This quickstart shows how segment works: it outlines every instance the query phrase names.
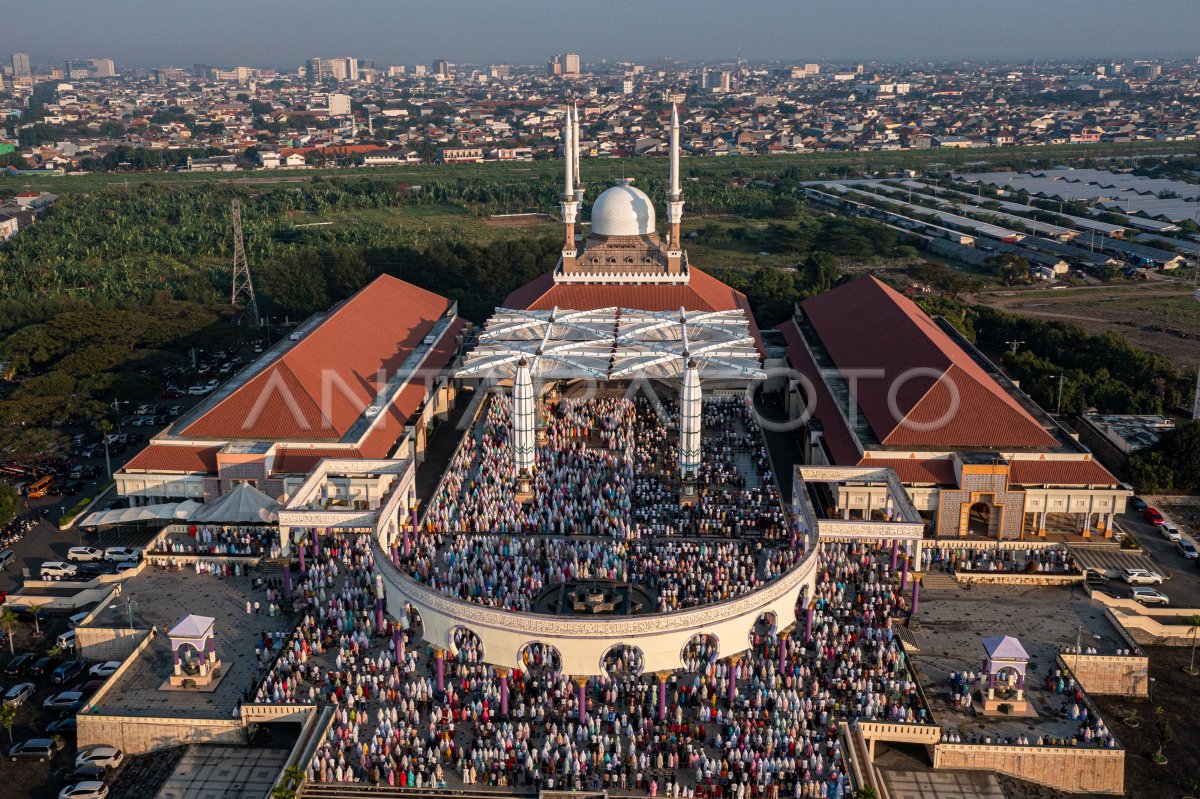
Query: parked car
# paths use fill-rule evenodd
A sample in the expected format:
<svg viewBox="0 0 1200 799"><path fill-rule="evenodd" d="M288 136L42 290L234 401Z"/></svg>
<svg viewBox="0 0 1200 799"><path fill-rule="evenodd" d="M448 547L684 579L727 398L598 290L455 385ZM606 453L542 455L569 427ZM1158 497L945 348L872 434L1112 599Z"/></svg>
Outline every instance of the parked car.
<svg viewBox="0 0 1200 799"><path fill-rule="evenodd" d="M107 778L107 769L100 766L85 765L83 766L77 766L66 778L67 781L103 781ZM68 717L59 721L76 718L76 717Z"/></svg>
<svg viewBox="0 0 1200 799"><path fill-rule="evenodd" d="M9 661L4 670L4 674L9 677L18 677L24 675L40 656L36 653L30 652L24 652L17 655Z"/></svg>
<svg viewBox="0 0 1200 799"><path fill-rule="evenodd" d="M90 479L95 477L99 474L101 470L99 466L91 465L77 465L70 470L68 477L75 480L86 479Z"/></svg>
<svg viewBox="0 0 1200 799"><path fill-rule="evenodd" d="M74 629L80 624L89 616L91 615L92 611L85 611L74 614L68 618L68 626L70 629Z"/></svg>
<svg viewBox="0 0 1200 799"><path fill-rule="evenodd" d="M43 580L54 579L70 579L76 576L78 572L78 567L71 563L48 561L42 563L40 569L40 573Z"/></svg>
<svg viewBox="0 0 1200 799"><path fill-rule="evenodd" d="M88 562L104 560L104 551L94 547L86 546L76 546L69 549L67 555L68 560L74 562Z"/></svg>
<svg viewBox="0 0 1200 799"><path fill-rule="evenodd" d="M1143 587L1137 587L1132 590L1132 598L1141 604L1146 605L1168 605L1169 601L1168 597L1156 589Z"/></svg>
<svg viewBox="0 0 1200 799"><path fill-rule="evenodd" d="M1128 509L1137 513L1144 513L1149 504L1140 497L1134 496L1128 500Z"/></svg>
<svg viewBox="0 0 1200 799"><path fill-rule="evenodd" d="M1160 511L1152 506L1147 506L1143 511L1143 515L1145 520L1152 525L1156 526L1160 526L1164 524L1165 520Z"/></svg>
<svg viewBox="0 0 1200 799"><path fill-rule="evenodd" d="M1122 570L1122 576L1125 582L1130 585L1160 585L1163 581L1162 575L1154 571L1140 568L1126 568Z"/></svg>
<svg viewBox="0 0 1200 799"><path fill-rule="evenodd" d="M0 552L0 570L4 570L15 561L15 555L11 549L6 549L1 551Z"/></svg>
<svg viewBox="0 0 1200 799"><path fill-rule="evenodd" d="M98 663L92 666L89 670L89 674L95 677L106 679L116 672L121 665L121 661L107 661L102 663Z"/></svg>
<svg viewBox="0 0 1200 799"><path fill-rule="evenodd" d="M45 656L38 659L30 668L28 672L28 677L39 678L48 677L61 662L61 658L50 656Z"/></svg>
<svg viewBox="0 0 1200 799"><path fill-rule="evenodd" d="M1160 533L1168 540L1174 542L1180 540L1181 534L1178 528L1169 522L1163 522L1159 527Z"/></svg>
<svg viewBox="0 0 1200 799"><path fill-rule="evenodd" d="M135 561L140 559L140 550L135 548L117 546L119 547L110 547L105 550L103 558L107 561Z"/></svg>
<svg viewBox="0 0 1200 799"><path fill-rule="evenodd" d="M1197 559L1200 555L1200 550L1190 540L1178 539L1175 545L1177 550L1186 558L1190 560Z"/></svg>
<svg viewBox="0 0 1200 799"><path fill-rule="evenodd" d="M22 705L35 694L36 686L30 682L24 682L11 686L4 695L3 704L12 704L18 706Z"/></svg>
<svg viewBox="0 0 1200 799"><path fill-rule="evenodd" d="M197 384L189 387L187 393L193 396L203 396L209 393L212 389L207 388L207 386L202 384Z"/></svg>
<svg viewBox="0 0 1200 799"><path fill-rule="evenodd" d="M74 735L77 731L77 717L74 715L69 715L51 722L46 726L45 733L52 735Z"/></svg>
<svg viewBox="0 0 1200 799"><path fill-rule="evenodd" d="M139 563L135 561L123 561L115 564L114 569L114 573L121 573L132 569L136 569L139 565Z"/></svg>
<svg viewBox="0 0 1200 799"><path fill-rule="evenodd" d="M64 691L46 698L43 702L43 708L48 710L67 711L73 712L79 709L83 704L85 699L82 693L75 691Z"/></svg>
<svg viewBox="0 0 1200 799"><path fill-rule="evenodd" d="M8 755L13 762L19 759L33 759L43 762L50 760L57 751L53 739L29 739L17 743L11 746L8 751Z"/></svg>
<svg viewBox="0 0 1200 799"><path fill-rule="evenodd" d="M1095 585L1102 585L1108 583L1108 576L1102 571L1090 568L1085 571L1085 580L1088 584Z"/></svg>
<svg viewBox="0 0 1200 799"><path fill-rule="evenodd" d="M76 634L74 630L69 630L59 635L56 639L56 646L64 650L74 648L76 640Z"/></svg>
<svg viewBox="0 0 1200 799"><path fill-rule="evenodd" d="M108 786L103 781L82 781L77 783L70 784L62 788L59 794L59 799L106 799L109 792Z"/></svg>
<svg viewBox="0 0 1200 799"><path fill-rule="evenodd" d="M83 661L75 660L67 660L60 664L51 674L51 682L55 684L64 684L75 678L82 672L86 665ZM71 636L75 635L72 631Z"/></svg>
<svg viewBox="0 0 1200 799"><path fill-rule="evenodd" d="M75 761L77 766L92 765L114 769L120 766L123 761L123 754L120 749L110 746L100 745L86 748L78 753Z"/></svg>

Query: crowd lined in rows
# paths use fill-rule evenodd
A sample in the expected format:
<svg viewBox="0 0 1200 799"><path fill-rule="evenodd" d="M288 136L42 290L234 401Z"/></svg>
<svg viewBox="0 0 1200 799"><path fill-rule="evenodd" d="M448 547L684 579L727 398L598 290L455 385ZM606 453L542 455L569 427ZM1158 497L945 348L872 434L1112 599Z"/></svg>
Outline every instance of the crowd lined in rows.
<svg viewBox="0 0 1200 799"><path fill-rule="evenodd" d="M258 526L199 526L191 523L185 533L171 533L163 536L147 554L225 555L272 557L278 557L278 530L272 527Z"/></svg>
<svg viewBox="0 0 1200 799"><path fill-rule="evenodd" d="M518 496L512 456L511 430L512 400L505 394L492 395L466 443L455 455L424 519L427 532L534 533L544 535L599 535L628 539L674 535L783 538L788 532L770 463L752 407L742 398L707 398L703 404L703 457L697 480L698 502L681 506L678 464L677 404L638 397L565 398L543 404L541 416L545 420L532 477L533 503L522 504Z"/></svg>
<svg viewBox="0 0 1200 799"><path fill-rule="evenodd" d="M722 659L716 639L699 635L684 649L684 668L667 678L661 704L657 676L642 674L641 653L634 647L617 648L606 660L608 674L578 682L561 672L559 652L537 643L521 651L523 669L499 669L485 663L481 642L468 629L455 629L444 653L420 642L421 622L414 613L380 627L375 602L373 560L365 538L324 537L306 559L306 573L295 580L295 596L304 620L279 649L252 698L264 702L315 701L334 705L335 722L305 770L308 779L319 782L351 781L419 788L477 784L589 790L609 789L688 797L832 797L850 792L837 723L872 718L919 724L929 719L891 627L891 617L904 606L885 551L858 545L825 545L815 595L803 597L796 626L781 636L770 613L762 616L746 652L736 661Z"/></svg>
<svg viewBox="0 0 1200 799"><path fill-rule="evenodd" d="M420 581L448 595L507 610L532 611L546 588L574 580L596 579L635 584L657 598L657 611L677 610L725 600L751 593L795 566L796 550L789 546L771 546L753 540L668 539L660 542L580 538L561 538L500 535L465 535L447 536L424 534L401 565Z"/></svg>
<svg viewBox="0 0 1200 799"><path fill-rule="evenodd" d="M922 558L924 570L935 567L948 572L1079 573L1080 569L1073 556L1065 547L994 548L964 548L951 546L925 546Z"/></svg>

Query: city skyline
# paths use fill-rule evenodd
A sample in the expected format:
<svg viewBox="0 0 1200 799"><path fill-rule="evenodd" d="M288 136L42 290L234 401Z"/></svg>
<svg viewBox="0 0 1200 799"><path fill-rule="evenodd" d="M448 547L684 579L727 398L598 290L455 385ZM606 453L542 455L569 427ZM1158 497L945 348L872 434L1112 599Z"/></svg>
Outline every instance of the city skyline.
<svg viewBox="0 0 1200 799"><path fill-rule="evenodd" d="M119 0L102 8L79 2L65 2L57 14L30 5L7 8L0 52L28 52L35 64L56 63L68 58L109 57L128 67L187 65L196 61L291 69L314 55L343 52L382 63L426 63L436 58L473 63L543 63L548 55L570 49L587 62L676 58L691 61L716 61L734 58L740 52L751 61L823 60L828 61L1014 60L1193 57L1195 40L1176 20L1191 7L1185 0L1165 0L1154 15L1123 17L1119 27L1111 24L1125 9L1114 0L1086 3L1069 0L1048 6L1024 0L991 7L925 0L887 8L862 0L826 7L808 7L769 0L736 17L714 3L700 3L683 16L662 0L634 4L624 0L566 13L541 0L515 0L499 19L493 5L471 0L401 10L379 0L352 0L332 20L311 0L285 4L272 0L245 7L226 0L212 0L200 10L190 6L188 23L151 17L145 0ZM363 26L363 18L390 17L395 23ZM643 22L632 30L627 22L635 11ZM577 31L589 30L584 42Z"/></svg>

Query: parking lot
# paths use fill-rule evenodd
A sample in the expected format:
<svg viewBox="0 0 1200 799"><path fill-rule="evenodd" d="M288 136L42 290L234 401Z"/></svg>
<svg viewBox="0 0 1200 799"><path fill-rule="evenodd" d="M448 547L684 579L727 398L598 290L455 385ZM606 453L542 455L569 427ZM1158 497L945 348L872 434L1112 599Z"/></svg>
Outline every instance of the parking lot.
<svg viewBox="0 0 1200 799"><path fill-rule="evenodd" d="M1200 608L1200 571L1197 560L1189 560L1180 553L1174 542L1168 540L1159 528L1148 523L1140 513L1130 512L1120 516L1117 521L1118 528L1130 534L1166 579L1163 585L1157 587L1169 597L1171 606ZM1129 596L1129 588L1118 581L1110 581L1106 589L1118 596ZM1177 523L1183 537L1194 542L1196 534L1200 532L1189 525Z"/></svg>

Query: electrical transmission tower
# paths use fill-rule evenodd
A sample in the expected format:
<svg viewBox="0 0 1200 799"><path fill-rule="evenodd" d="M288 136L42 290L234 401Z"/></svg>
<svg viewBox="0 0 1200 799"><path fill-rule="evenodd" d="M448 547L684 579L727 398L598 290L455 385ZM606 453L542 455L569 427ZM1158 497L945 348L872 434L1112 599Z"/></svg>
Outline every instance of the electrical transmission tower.
<svg viewBox="0 0 1200 799"><path fill-rule="evenodd" d="M259 317L256 299L244 245L240 208L240 200L234 199L232 205L234 252L231 303L235 306L243 296L247 301L247 308L253 312L255 324L259 324Z"/></svg>

